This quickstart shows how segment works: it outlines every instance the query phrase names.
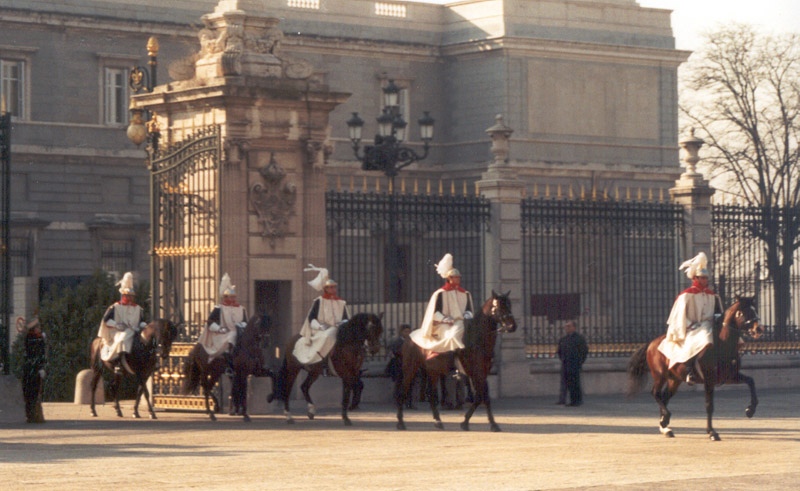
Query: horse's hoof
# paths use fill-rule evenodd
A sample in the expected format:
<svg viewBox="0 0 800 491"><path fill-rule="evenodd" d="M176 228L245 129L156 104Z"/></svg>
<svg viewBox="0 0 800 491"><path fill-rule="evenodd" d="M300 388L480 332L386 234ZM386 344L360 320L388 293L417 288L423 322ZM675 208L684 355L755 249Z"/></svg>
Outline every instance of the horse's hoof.
<svg viewBox="0 0 800 491"><path fill-rule="evenodd" d="M721 440L718 434L714 431L713 431L709 433L709 437L711 441L719 441Z"/></svg>
<svg viewBox="0 0 800 491"><path fill-rule="evenodd" d="M293 419L288 419L287 418L286 423L292 425L290 424L295 424L295 420Z"/></svg>
<svg viewBox="0 0 800 491"><path fill-rule="evenodd" d="M93 417L97 417L97 415L96 411L91 411L90 414Z"/></svg>
<svg viewBox="0 0 800 491"><path fill-rule="evenodd" d="M745 411L745 414L747 418L751 418L754 416L755 412L755 408L751 407L747 407Z"/></svg>
<svg viewBox="0 0 800 491"><path fill-rule="evenodd" d="M460 425L461 429L465 431L469 431L469 424L466 422L462 422Z"/></svg>
<svg viewBox="0 0 800 491"><path fill-rule="evenodd" d="M118 417L122 418L123 416L122 412L118 411L117 414Z"/></svg>
<svg viewBox="0 0 800 491"><path fill-rule="evenodd" d="M251 420L251 419L248 414L244 414L243 417L243 421L246 422L250 422Z"/></svg>
<svg viewBox="0 0 800 491"><path fill-rule="evenodd" d="M490 427L491 431L494 432L501 432L501 428L496 424L491 424Z"/></svg>
<svg viewBox="0 0 800 491"><path fill-rule="evenodd" d="M344 418L343 421L345 426L352 426L352 421L348 418Z"/></svg>
<svg viewBox="0 0 800 491"><path fill-rule="evenodd" d="M663 434L668 438L674 438L675 436L671 429L670 431L667 431Z"/></svg>
<svg viewBox="0 0 800 491"><path fill-rule="evenodd" d="M158 419L155 413L150 413L150 419L156 420L157 419Z"/></svg>
<svg viewBox="0 0 800 491"><path fill-rule="evenodd" d="M399 430L406 430L406 427L403 421L397 423L396 428Z"/></svg>
<svg viewBox="0 0 800 491"><path fill-rule="evenodd" d="M135 413L131 416L135 419L139 419L142 417L137 413Z"/></svg>
<svg viewBox="0 0 800 491"><path fill-rule="evenodd" d="M211 421L216 421L216 417L213 413L209 413L209 417Z"/></svg>
<svg viewBox="0 0 800 491"><path fill-rule="evenodd" d="M444 429L443 423L440 421L435 421L434 426L438 429Z"/></svg>
<svg viewBox="0 0 800 491"><path fill-rule="evenodd" d="M308 415L309 420L313 420L315 418L315 414L311 412L309 412Z"/></svg>

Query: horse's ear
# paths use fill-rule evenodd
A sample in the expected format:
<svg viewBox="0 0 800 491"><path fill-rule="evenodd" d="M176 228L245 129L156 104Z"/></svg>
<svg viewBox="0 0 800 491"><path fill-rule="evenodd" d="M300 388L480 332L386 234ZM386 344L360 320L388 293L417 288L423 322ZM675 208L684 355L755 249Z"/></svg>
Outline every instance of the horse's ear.
<svg viewBox="0 0 800 491"><path fill-rule="evenodd" d="M510 290L503 295L505 297L509 297L510 295L510 291L512 290Z"/></svg>
<svg viewBox="0 0 800 491"><path fill-rule="evenodd" d="M378 316L379 319L382 320L384 316L384 313L386 312L381 312Z"/></svg>
<svg viewBox="0 0 800 491"><path fill-rule="evenodd" d="M734 301L735 303L740 302L742 297L738 294L735 294L734 297Z"/></svg>
<svg viewBox="0 0 800 491"><path fill-rule="evenodd" d="M500 296L494 291L496 290L492 289L491 294L492 294L492 298L496 298Z"/></svg>

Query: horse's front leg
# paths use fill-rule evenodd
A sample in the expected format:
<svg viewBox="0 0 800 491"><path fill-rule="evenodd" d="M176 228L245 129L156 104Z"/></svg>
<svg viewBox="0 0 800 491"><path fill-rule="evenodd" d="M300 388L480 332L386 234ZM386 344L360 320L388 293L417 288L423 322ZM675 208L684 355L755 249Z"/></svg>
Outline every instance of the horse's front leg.
<svg viewBox="0 0 800 491"><path fill-rule="evenodd" d="M211 409L210 399L214 398L210 391L213 389L204 385L203 389L205 400L206 411L211 421L216 421L216 417Z"/></svg>
<svg viewBox="0 0 800 491"><path fill-rule="evenodd" d="M90 382L91 400L90 412L93 417L97 417L97 413L95 407L95 395L97 386L100 379L102 375L102 365L99 369L93 368L92 380Z"/></svg>
<svg viewBox="0 0 800 491"><path fill-rule="evenodd" d="M427 389L427 394L429 399L434 420L434 426L438 429L443 429L443 425L438 408L438 389L440 382L440 374L432 374L429 379L429 383Z"/></svg>
<svg viewBox="0 0 800 491"><path fill-rule="evenodd" d="M307 403L307 414L309 419L313 420L315 416L315 407L310 395L310 387L320 375L322 371L322 364L318 364L309 368L308 374L300 388Z"/></svg>
<svg viewBox="0 0 800 491"><path fill-rule="evenodd" d="M144 381L140 381L140 386L142 391L141 394L143 395L148 407L148 411L151 419L157 419L153 406L150 399L150 395L149 391L147 387L147 379L142 380ZM137 406L138 404L138 398L137 400Z"/></svg>
<svg viewBox="0 0 800 491"><path fill-rule="evenodd" d="M745 413L748 418L752 418L754 416L758 402L754 381L751 377L744 375L740 373L738 376L738 381L743 382L747 384L750 390L750 405L746 408Z"/></svg>
<svg viewBox="0 0 800 491"><path fill-rule="evenodd" d="M115 403L115 410L118 417L123 417L120 406L119 401L119 393L120 389L121 375L115 371L112 380L112 387L113 395Z"/></svg>
<svg viewBox="0 0 800 491"><path fill-rule="evenodd" d="M711 441L719 441L720 437L719 436L712 426L712 416L714 408L714 385L710 382L707 373L706 375L704 384L705 390L705 405L707 416L707 432Z"/></svg>
<svg viewBox="0 0 800 491"><path fill-rule="evenodd" d="M352 426L352 423L348 416L348 410L351 398L352 392L353 394L355 384L353 380L349 379L342 378L342 418L345 426Z"/></svg>
<svg viewBox="0 0 800 491"><path fill-rule="evenodd" d="M134 403L133 409L133 413L132 417L139 420L140 416L138 410L139 403L142 396L143 390L143 385L141 381L137 376L137 380L136 397Z"/></svg>

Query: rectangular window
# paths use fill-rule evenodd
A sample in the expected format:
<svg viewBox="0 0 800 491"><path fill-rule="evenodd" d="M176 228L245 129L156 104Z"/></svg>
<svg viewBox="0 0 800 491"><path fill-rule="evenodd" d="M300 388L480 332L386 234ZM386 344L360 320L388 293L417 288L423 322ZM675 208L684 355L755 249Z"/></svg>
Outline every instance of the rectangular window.
<svg viewBox="0 0 800 491"><path fill-rule="evenodd" d="M7 111L14 116L21 117L24 115L24 108L23 104L24 100L24 61L4 59L0 59L0 95Z"/></svg>
<svg viewBox="0 0 800 491"><path fill-rule="evenodd" d="M309 9L318 10L320 9L320 0L287 0L288 7L295 8Z"/></svg>
<svg viewBox="0 0 800 491"><path fill-rule="evenodd" d="M106 67L104 74L104 123L108 125L120 125L127 124L128 120L128 70L123 68L114 68Z"/></svg>
<svg viewBox="0 0 800 491"><path fill-rule="evenodd" d="M133 269L133 240L101 240L101 267L104 271L112 273L117 273L120 278L126 272Z"/></svg>
<svg viewBox="0 0 800 491"><path fill-rule="evenodd" d="M406 5L397 3L381 2L375 2L375 14L379 16L395 17L404 18L407 16Z"/></svg>
<svg viewBox="0 0 800 491"><path fill-rule="evenodd" d="M12 277L22 277L31 275L31 242L29 237L13 237L9 239L10 272Z"/></svg>

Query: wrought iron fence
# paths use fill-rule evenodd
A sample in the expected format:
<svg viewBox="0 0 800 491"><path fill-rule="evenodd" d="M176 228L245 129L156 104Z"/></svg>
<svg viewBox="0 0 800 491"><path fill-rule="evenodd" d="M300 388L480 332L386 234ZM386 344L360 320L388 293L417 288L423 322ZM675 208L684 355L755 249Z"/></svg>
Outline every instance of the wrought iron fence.
<svg viewBox="0 0 800 491"><path fill-rule="evenodd" d="M758 342L746 344L746 351L757 352L800 352L800 265L800 251L793 244L797 243L800 226L800 210L792 207L768 208L731 205L713 205L712 210L712 259L711 263L719 292L725 305L731 305L736 295L755 296L762 325L767 332ZM785 265L784 269L776 267L775 260ZM790 255L782 257L784 246ZM770 262L770 247L775 254Z"/></svg>
<svg viewBox="0 0 800 491"><path fill-rule="evenodd" d="M339 283L339 295L347 301L352 314L363 312L384 312L385 341L392 340L401 324L410 324L414 330L421 322L427 302L434 291L442 285L443 280L435 273L435 264L448 252L454 255L454 265L462 274L462 285L471 291L475 303L480 302L484 296L486 245L485 239L489 224L489 200L475 196L432 195L327 191L326 206L328 266L332 276Z"/></svg>
<svg viewBox="0 0 800 491"><path fill-rule="evenodd" d="M524 327L528 355L532 357L553 357L565 320L574 319L591 346L590 356L622 356L665 331L665 323L675 296L679 289L677 269L681 255L680 249L684 232L682 206L668 203L544 199L530 197L522 202L522 216Z"/></svg>

